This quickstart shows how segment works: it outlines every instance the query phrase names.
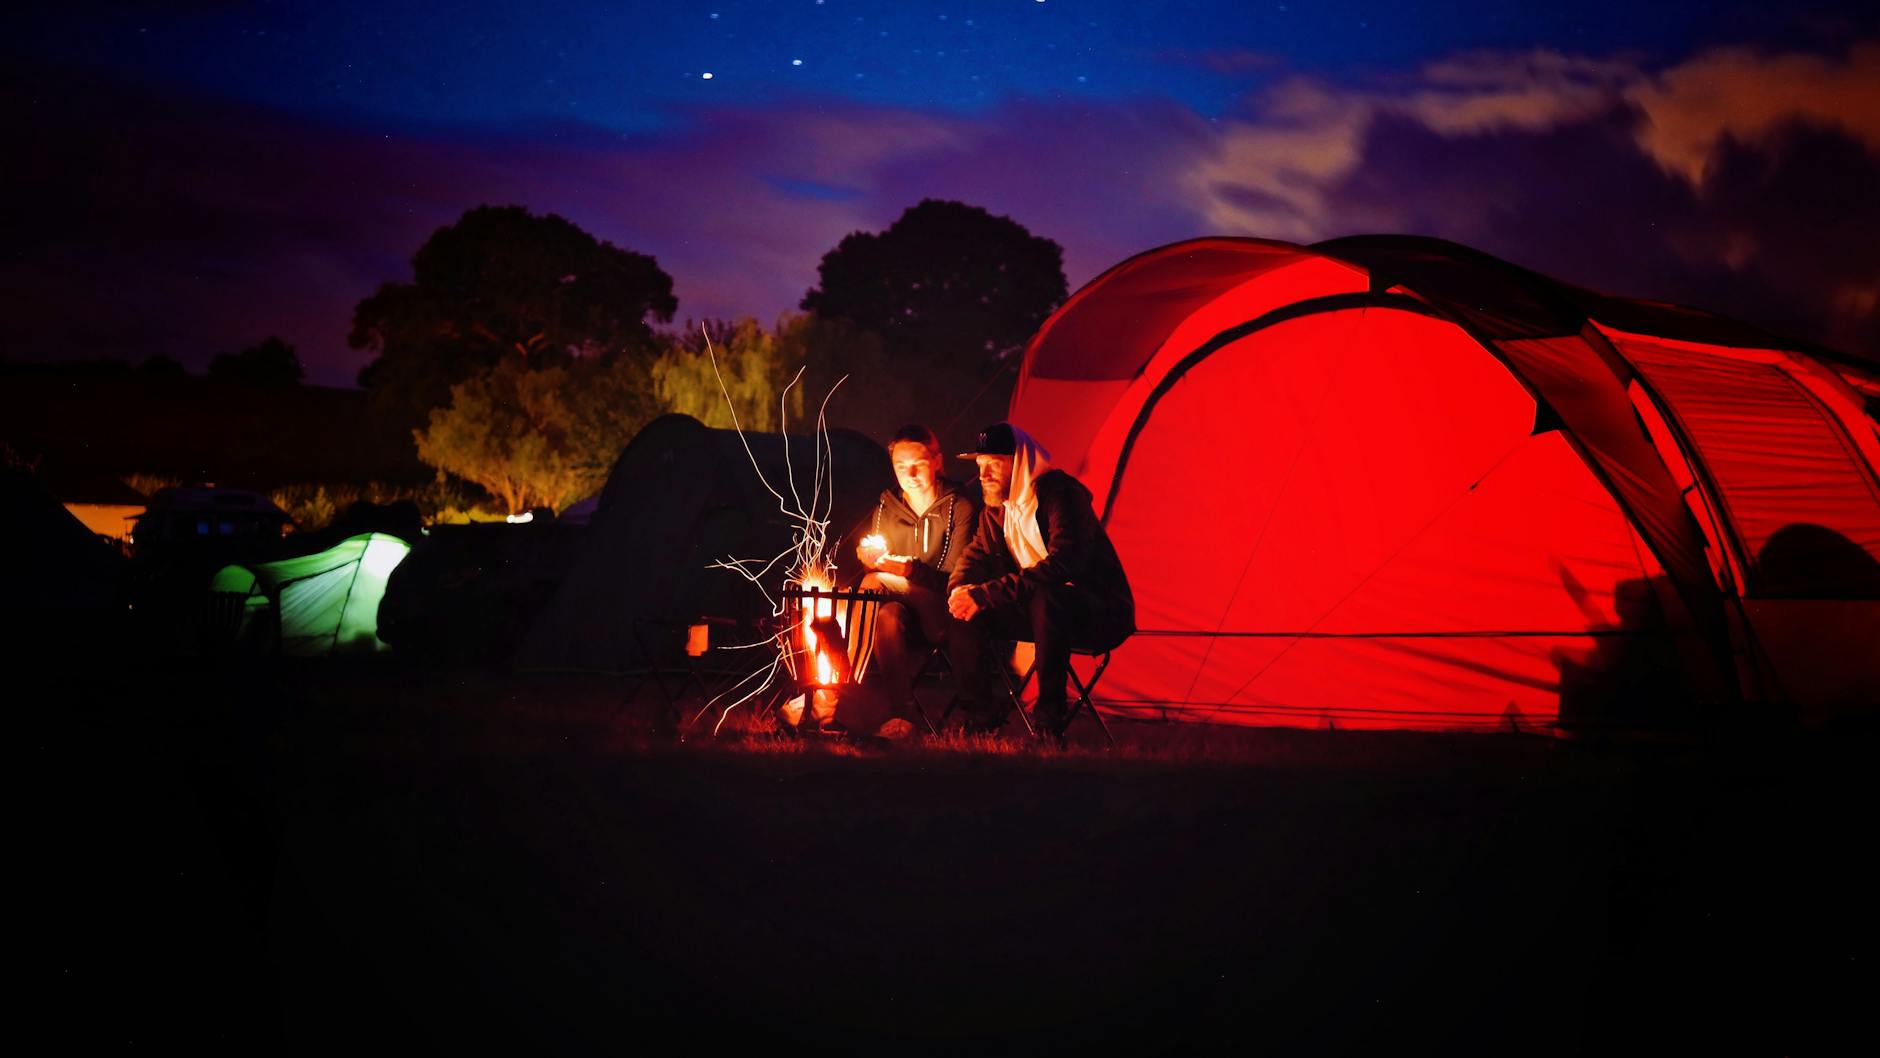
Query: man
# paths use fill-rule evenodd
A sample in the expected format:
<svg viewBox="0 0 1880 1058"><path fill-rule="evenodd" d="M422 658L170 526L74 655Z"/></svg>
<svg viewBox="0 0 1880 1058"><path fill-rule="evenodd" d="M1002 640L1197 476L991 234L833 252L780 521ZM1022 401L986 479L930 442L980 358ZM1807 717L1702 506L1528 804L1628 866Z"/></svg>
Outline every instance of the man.
<svg viewBox="0 0 1880 1058"><path fill-rule="evenodd" d="M1021 429L1003 421L984 428L973 451L960 456L975 459L985 502L976 529L949 580L948 612L968 627L952 657L968 707L979 725L994 730L1010 711L991 692L985 645L992 637L1033 642L1038 696L1033 713L1039 731L1060 741L1068 716L1067 676L1073 646L1099 652L1115 648L1135 630L1133 596L1117 554L1095 515L1088 489L1066 472L1049 467L1049 453Z"/></svg>
<svg viewBox="0 0 1880 1058"><path fill-rule="evenodd" d="M943 460L937 436L925 425L910 424L897 431L888 447L898 487L883 491L873 512L854 533L862 538L855 555L866 573L858 587L890 593L897 601L883 603L876 612L871 674L878 674L890 711L909 703L916 650L923 657L928 644L950 644L962 631L946 612L948 578L975 527L979 504L939 473ZM851 693L837 711L843 725L851 730L874 730L880 721L864 712L870 707L867 695Z"/></svg>

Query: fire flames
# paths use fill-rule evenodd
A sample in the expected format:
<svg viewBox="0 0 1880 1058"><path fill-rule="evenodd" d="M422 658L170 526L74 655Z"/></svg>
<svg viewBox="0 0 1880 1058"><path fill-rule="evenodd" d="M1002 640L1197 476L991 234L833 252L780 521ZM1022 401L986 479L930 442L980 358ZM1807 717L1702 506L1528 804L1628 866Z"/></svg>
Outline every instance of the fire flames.
<svg viewBox="0 0 1880 1058"><path fill-rule="evenodd" d="M804 606L801 621L804 658L814 658L816 683L825 687L837 682L836 666L832 664L827 650L819 648L819 639L815 625L836 616L840 628L842 620L835 614L834 601L830 598L819 598L813 608ZM834 584L824 567L811 567L805 571L799 581L800 587L805 590L833 591Z"/></svg>

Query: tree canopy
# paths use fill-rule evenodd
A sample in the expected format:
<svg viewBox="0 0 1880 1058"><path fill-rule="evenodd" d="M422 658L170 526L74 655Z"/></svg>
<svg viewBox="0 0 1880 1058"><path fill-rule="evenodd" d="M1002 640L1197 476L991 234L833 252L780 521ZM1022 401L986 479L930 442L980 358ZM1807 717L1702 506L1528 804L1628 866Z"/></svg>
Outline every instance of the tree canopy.
<svg viewBox="0 0 1880 1058"><path fill-rule="evenodd" d="M304 377L304 369L295 349L278 337L271 336L262 342L233 354L217 354L207 368L208 376L216 379L267 385L298 385ZM153 357L141 368L148 373L170 375L170 371L156 362L157 358ZM173 374L180 375L182 370L178 364Z"/></svg>
<svg viewBox="0 0 1880 1058"><path fill-rule="evenodd" d="M420 458L427 464L480 486L515 514L540 505L560 509L600 489L620 451L654 412L647 397L650 386L645 366L632 358L589 358L538 368L517 357L507 357L474 372L450 388L450 403L430 411L426 428L413 431Z"/></svg>
<svg viewBox="0 0 1880 1058"><path fill-rule="evenodd" d="M558 215L536 216L520 206L483 206L467 211L455 224L437 230L413 256L413 281L386 283L356 307L348 344L377 356L360 374L360 383L372 391L382 411L420 426L429 410L447 404L452 386L483 368L508 358L548 367L578 357L607 359L624 353L651 357L654 339L646 317L669 322L677 306L671 279L652 257L602 242Z"/></svg>
<svg viewBox="0 0 1880 1058"><path fill-rule="evenodd" d="M804 429L805 389L800 383L786 391L802 362L802 355L781 339L790 321L781 321L775 330L767 331L749 316L736 321L704 321L702 333L695 324L679 334L673 344L651 367L654 400L663 410L691 415L710 427L732 428L734 408L738 427L751 432L778 432L785 424L796 430ZM704 339L708 334L712 348L709 356Z"/></svg>
<svg viewBox="0 0 1880 1058"><path fill-rule="evenodd" d="M883 233L852 232L821 259L818 286L806 293L800 307L825 318L844 320L880 335L890 354L915 354L940 362L989 369L1017 351L1068 294L1059 244L1037 236L1016 221L961 202L928 199L907 210Z"/></svg>

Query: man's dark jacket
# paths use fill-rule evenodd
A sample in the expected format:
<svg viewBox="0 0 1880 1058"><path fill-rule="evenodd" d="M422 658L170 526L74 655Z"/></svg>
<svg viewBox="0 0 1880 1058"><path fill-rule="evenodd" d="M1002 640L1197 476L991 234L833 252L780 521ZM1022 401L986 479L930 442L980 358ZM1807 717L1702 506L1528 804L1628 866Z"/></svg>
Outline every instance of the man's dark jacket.
<svg viewBox="0 0 1880 1058"><path fill-rule="evenodd" d="M1004 536L1004 506L988 505L981 510L976 530L950 576L950 587L968 586L983 608L1021 605L1035 586L1070 585L1088 600L1095 641L1083 645L1100 650L1116 647L1135 630L1133 597L1122 564L1094 512L1090 491L1068 473L1052 468L1035 480L1038 525L1048 553L1046 558L1029 569L1020 571Z"/></svg>

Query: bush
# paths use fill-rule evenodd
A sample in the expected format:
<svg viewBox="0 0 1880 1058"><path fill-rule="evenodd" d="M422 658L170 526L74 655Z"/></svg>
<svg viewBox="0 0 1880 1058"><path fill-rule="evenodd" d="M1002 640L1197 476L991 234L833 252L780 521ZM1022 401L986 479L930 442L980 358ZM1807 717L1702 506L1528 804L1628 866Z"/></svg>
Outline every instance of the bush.
<svg viewBox="0 0 1880 1058"><path fill-rule="evenodd" d="M501 520L502 514L488 512L484 506L485 500L477 490L457 480L442 476L421 486L403 486L384 483L316 482L290 484L271 491L270 498L292 518L300 531L311 532L327 528L352 505L363 502L384 506L408 501L416 505L424 522L430 524Z"/></svg>

